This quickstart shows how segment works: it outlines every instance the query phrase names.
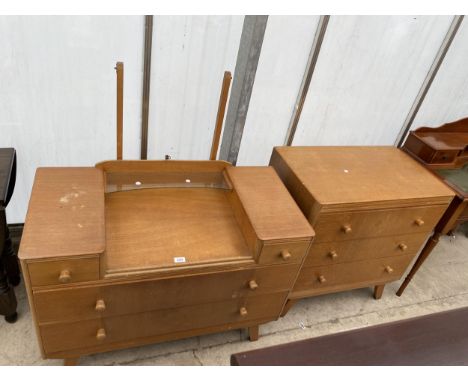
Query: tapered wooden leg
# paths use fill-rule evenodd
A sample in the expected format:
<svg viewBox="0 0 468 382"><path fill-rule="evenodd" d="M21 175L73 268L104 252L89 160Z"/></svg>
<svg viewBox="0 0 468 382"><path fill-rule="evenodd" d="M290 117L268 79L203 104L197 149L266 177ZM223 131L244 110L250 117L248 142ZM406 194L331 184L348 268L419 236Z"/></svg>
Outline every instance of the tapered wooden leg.
<svg viewBox="0 0 468 382"><path fill-rule="evenodd" d="M378 300L379 299L380 299L383 293L385 286L385 284L381 285L376 285L374 288L374 299Z"/></svg>
<svg viewBox="0 0 468 382"><path fill-rule="evenodd" d="M400 287L397 292L397 296L401 296L413 277L426 259L432 251L439 241L441 234L440 232L435 232L431 238L427 242L413 266L409 273Z"/></svg>
<svg viewBox="0 0 468 382"><path fill-rule="evenodd" d="M258 340L259 336L259 325L257 325L248 328L249 336L250 341L254 341Z"/></svg>
<svg viewBox="0 0 468 382"><path fill-rule="evenodd" d="M64 366L77 366L79 362L79 357L75 358L65 358L64 361Z"/></svg>
<svg viewBox="0 0 468 382"><path fill-rule="evenodd" d="M296 302L298 300L288 300L283 309L280 316L283 317L285 316L290 309Z"/></svg>

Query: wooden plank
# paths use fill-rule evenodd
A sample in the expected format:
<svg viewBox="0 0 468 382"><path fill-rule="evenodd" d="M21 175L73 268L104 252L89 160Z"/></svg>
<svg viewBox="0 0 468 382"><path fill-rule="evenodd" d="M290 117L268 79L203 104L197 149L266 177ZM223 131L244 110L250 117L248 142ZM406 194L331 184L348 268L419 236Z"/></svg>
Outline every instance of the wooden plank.
<svg viewBox="0 0 468 382"><path fill-rule="evenodd" d="M223 124L227 101L229 93L229 89L232 78L231 72L225 70L224 74L219 102L215 129L213 134L213 138L211 150L210 155L210 160L216 160L222 128Z"/></svg>
<svg viewBox="0 0 468 382"><path fill-rule="evenodd" d="M326 365L332 366L345 365L421 365L468 365L468 358L466 352L468 345L468 308L457 309L370 327L305 340L231 355L231 365L238 365L242 366L255 365Z"/></svg>
<svg viewBox="0 0 468 382"><path fill-rule="evenodd" d="M257 236L260 240L291 239L300 239L309 240L314 236L314 232L302 213L272 167L228 167L226 171L236 191Z"/></svg>
<svg viewBox="0 0 468 382"><path fill-rule="evenodd" d="M63 167L59 168L38 168L36 174L18 255L22 259L31 259L72 256L77 255L98 254L103 252L105 247L104 232L104 185L102 171L94 168L73 167L73 168Z"/></svg>
<svg viewBox="0 0 468 382"><path fill-rule="evenodd" d="M123 62L116 62L117 86L117 101L116 105L117 115L116 123L117 131L117 159L121 160L123 156L123 90L124 70L124 66Z"/></svg>
<svg viewBox="0 0 468 382"><path fill-rule="evenodd" d="M147 189L106 194L106 252L105 259L107 272L121 272L126 270L196 265L209 262L252 259L252 256L246 245L244 238L239 228L226 195L228 191L217 189L172 189Z"/></svg>

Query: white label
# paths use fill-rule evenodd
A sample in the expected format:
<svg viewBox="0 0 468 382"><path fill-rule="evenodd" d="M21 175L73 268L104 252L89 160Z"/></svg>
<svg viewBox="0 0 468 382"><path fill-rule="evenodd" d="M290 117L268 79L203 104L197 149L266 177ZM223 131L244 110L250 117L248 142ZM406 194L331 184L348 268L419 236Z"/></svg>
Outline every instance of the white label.
<svg viewBox="0 0 468 382"><path fill-rule="evenodd" d="M185 263L186 261L185 257L174 257L174 263Z"/></svg>

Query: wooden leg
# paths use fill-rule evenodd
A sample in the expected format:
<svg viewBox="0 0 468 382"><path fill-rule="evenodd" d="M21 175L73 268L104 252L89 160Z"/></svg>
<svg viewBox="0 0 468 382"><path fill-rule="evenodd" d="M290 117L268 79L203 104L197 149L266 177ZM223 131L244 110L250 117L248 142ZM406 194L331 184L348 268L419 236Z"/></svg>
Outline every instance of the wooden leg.
<svg viewBox="0 0 468 382"><path fill-rule="evenodd" d="M65 358L64 361L64 366L77 366L79 362L79 357L75 358Z"/></svg>
<svg viewBox="0 0 468 382"><path fill-rule="evenodd" d="M385 284L381 285L376 285L374 288L374 299L378 300L379 299L380 299L383 293L385 286Z"/></svg>
<svg viewBox="0 0 468 382"><path fill-rule="evenodd" d="M397 292L397 296L401 296L404 291L413 277L426 259L432 251L439 241L441 234L440 232L435 232L431 238L427 242L413 266L409 273L400 287Z"/></svg>
<svg viewBox="0 0 468 382"><path fill-rule="evenodd" d="M259 325L257 325L248 328L249 336L250 341L257 341L259 337Z"/></svg>
<svg viewBox="0 0 468 382"><path fill-rule="evenodd" d="M283 309L280 316L283 317L285 316L290 309L296 302L298 300L288 300Z"/></svg>
<svg viewBox="0 0 468 382"><path fill-rule="evenodd" d="M17 311L16 313L17 306L17 302L15 294L13 289L9 285L6 274L2 268L1 257L0 260L0 315L5 315L5 320L9 323L14 323L17 319Z"/></svg>

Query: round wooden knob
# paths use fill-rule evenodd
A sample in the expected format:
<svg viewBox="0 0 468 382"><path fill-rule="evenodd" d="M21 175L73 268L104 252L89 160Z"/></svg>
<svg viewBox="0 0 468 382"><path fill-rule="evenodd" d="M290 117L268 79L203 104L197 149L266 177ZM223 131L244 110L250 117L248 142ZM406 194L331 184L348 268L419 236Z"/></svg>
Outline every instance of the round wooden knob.
<svg viewBox="0 0 468 382"><path fill-rule="evenodd" d="M95 309L97 312L101 312L105 311L106 307L104 300L100 299L99 298L96 302Z"/></svg>
<svg viewBox="0 0 468 382"><path fill-rule="evenodd" d="M106 337L106 333L104 328L100 328L100 330L99 328L96 335L96 339L100 341L104 340Z"/></svg>
<svg viewBox="0 0 468 382"><path fill-rule="evenodd" d="M244 317L245 315L246 317L248 313L246 308L245 307L241 307L239 313L240 311L240 315Z"/></svg>
<svg viewBox="0 0 468 382"><path fill-rule="evenodd" d="M406 251L408 247L406 244L402 243L399 244L399 249L402 251Z"/></svg>
<svg viewBox="0 0 468 382"><path fill-rule="evenodd" d="M69 270L62 270L60 273L59 277L59 281L62 283L67 283L71 281L71 274Z"/></svg>
<svg viewBox="0 0 468 382"><path fill-rule="evenodd" d="M421 226L424 225L425 221L424 223L424 220L423 220L419 218L420 219L416 219L415 222L415 223L417 226Z"/></svg>
<svg viewBox="0 0 468 382"><path fill-rule="evenodd" d="M333 251L330 251L328 255L334 260L338 257L338 255L336 251L335 250L331 250Z"/></svg>
<svg viewBox="0 0 468 382"><path fill-rule="evenodd" d="M342 231L346 234L348 234L352 232L352 229L350 225L348 223L346 226L345 224L342 228Z"/></svg>
<svg viewBox="0 0 468 382"><path fill-rule="evenodd" d="M284 250L281 252L281 256L284 261L285 259L285 261L290 259L291 257L291 253L289 251L285 250Z"/></svg>
<svg viewBox="0 0 468 382"><path fill-rule="evenodd" d="M321 274L318 278L318 280L320 283L324 283L326 282L326 278L322 275Z"/></svg>
<svg viewBox="0 0 468 382"><path fill-rule="evenodd" d="M258 285L256 281L254 280L250 280L249 283L249 289L252 290L256 290L258 287Z"/></svg>
<svg viewBox="0 0 468 382"><path fill-rule="evenodd" d="M386 272L390 274L394 272L392 271L394 271L392 267L388 266L386 266L385 269Z"/></svg>

